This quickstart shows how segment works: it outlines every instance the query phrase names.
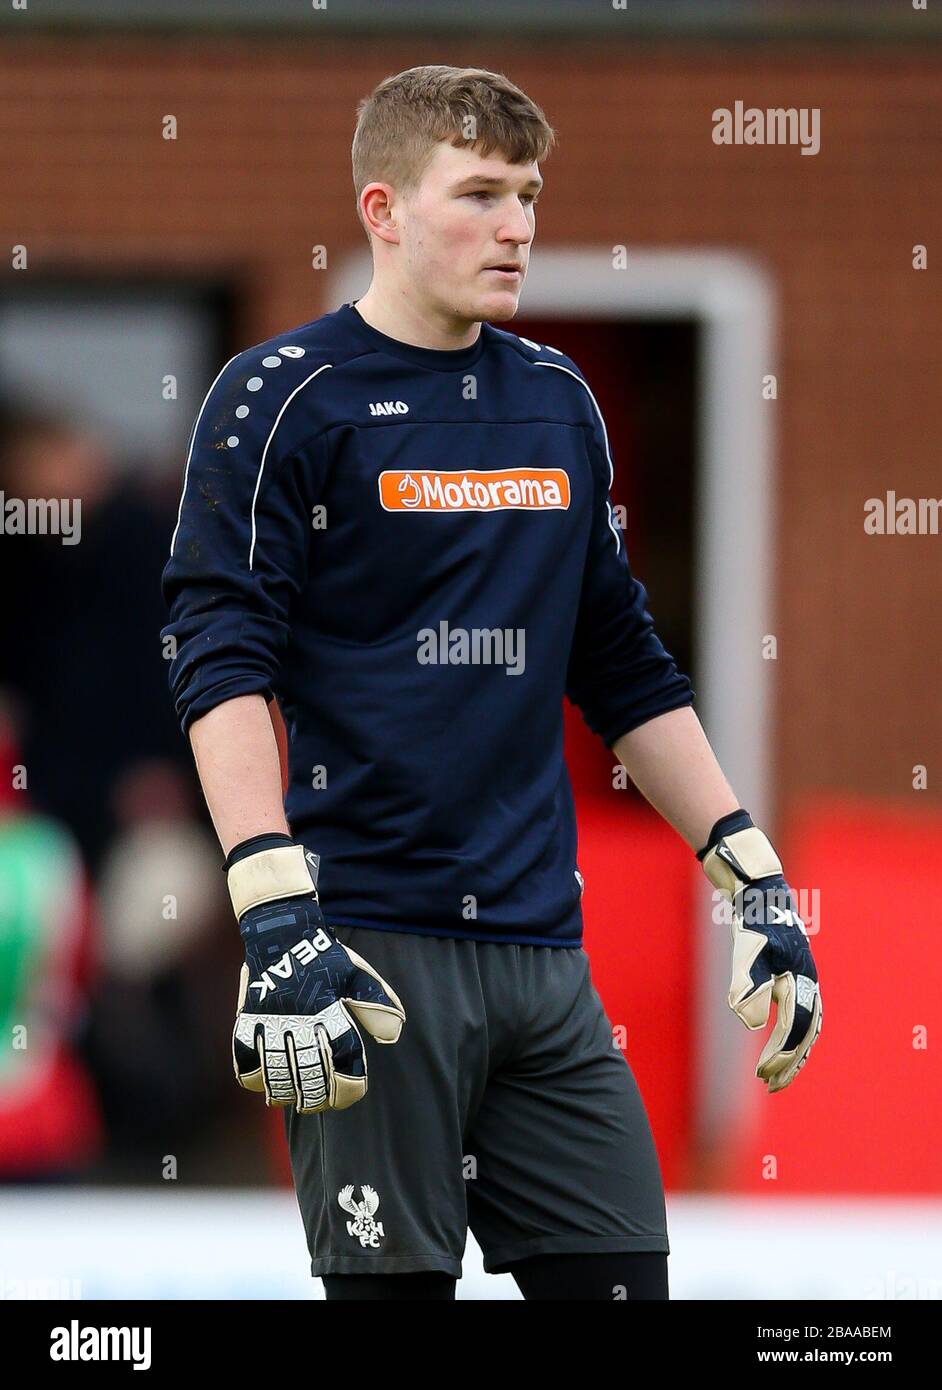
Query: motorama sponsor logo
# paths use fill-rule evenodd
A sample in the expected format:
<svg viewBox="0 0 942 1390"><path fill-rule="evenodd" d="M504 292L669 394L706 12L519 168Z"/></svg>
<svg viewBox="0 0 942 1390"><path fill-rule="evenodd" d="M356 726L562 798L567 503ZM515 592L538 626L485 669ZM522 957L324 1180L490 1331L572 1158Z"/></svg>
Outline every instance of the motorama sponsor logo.
<svg viewBox="0 0 942 1390"><path fill-rule="evenodd" d="M472 511L485 512L511 509L534 510L566 510L570 504L569 478L565 470L513 468L493 471L383 470L378 479L380 501L384 510L438 512Z"/></svg>

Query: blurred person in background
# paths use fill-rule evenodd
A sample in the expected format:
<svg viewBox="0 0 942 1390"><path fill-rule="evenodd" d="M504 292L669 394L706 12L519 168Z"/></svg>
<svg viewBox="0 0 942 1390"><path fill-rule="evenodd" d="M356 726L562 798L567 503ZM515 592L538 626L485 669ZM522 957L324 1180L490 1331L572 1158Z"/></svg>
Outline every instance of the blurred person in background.
<svg viewBox="0 0 942 1390"><path fill-rule="evenodd" d="M239 953L226 928L226 895L212 836L194 818L188 787L166 763L155 760L122 784L115 806L119 829L105 854L98 880L99 920L99 970L85 1051L95 1071L109 1130L109 1174L126 1180L155 1178L166 1154L181 1156L189 1145L212 1133L214 1122L230 1098L219 1083L220 1040L231 1017L231 998L213 987L220 957L237 963ZM186 1163L180 1177L193 1175Z"/></svg>
<svg viewBox="0 0 942 1390"><path fill-rule="evenodd" d="M75 840L64 825L33 810L22 776L22 756L16 745L11 712L0 694L0 1180L13 1183L62 1180L85 1174L100 1156L103 1140L101 1117L93 1083L72 1041L84 1017L91 972L92 905L87 878Z"/></svg>
<svg viewBox="0 0 942 1390"><path fill-rule="evenodd" d="M232 1007L200 951L238 951L222 924L224 886L204 815L201 821L185 745L162 692L166 669L157 635L163 617L158 583L173 522L173 512L151 481L121 467L93 428L44 409L9 401L0 408L0 491L8 499L79 499L80 513L72 512L75 543L64 544L61 534L0 535L0 587L5 596L0 645L0 684L11 690L20 713L22 756L32 802L70 841L73 898L83 863L97 901L94 978L78 1044L96 1082L108 1146L96 1171L99 1176L151 1177L161 1157L212 1131L215 1094L230 1101L207 1045L215 1046Z"/></svg>
<svg viewBox="0 0 942 1390"><path fill-rule="evenodd" d="M0 591L17 599L3 604L0 682L19 697L25 722L21 733L32 798L37 808L62 820L73 833L94 876L116 825L116 803L123 785L153 759L165 759L178 775L192 781L179 732L156 690L166 670L155 634L163 615L154 595L174 517L130 470L120 467L93 428L21 402L0 404L0 488L6 498L77 499L81 501L79 542L65 545L61 536L4 534L0 539Z"/></svg>

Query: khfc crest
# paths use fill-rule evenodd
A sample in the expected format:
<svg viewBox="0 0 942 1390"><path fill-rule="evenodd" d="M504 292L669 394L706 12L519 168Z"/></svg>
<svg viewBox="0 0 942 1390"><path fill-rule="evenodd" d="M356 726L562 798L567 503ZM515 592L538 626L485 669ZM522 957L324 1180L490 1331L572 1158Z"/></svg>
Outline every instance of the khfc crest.
<svg viewBox="0 0 942 1390"><path fill-rule="evenodd" d="M353 1199L354 1185L347 1185L338 1193L338 1202L342 1209L351 1214L353 1219L346 1222L346 1230L351 1237L359 1240L361 1247L378 1248L380 1241L385 1235L383 1223L374 1219L374 1215L379 1205L379 1197L376 1191L367 1185L361 1185L362 1201L358 1202Z"/></svg>

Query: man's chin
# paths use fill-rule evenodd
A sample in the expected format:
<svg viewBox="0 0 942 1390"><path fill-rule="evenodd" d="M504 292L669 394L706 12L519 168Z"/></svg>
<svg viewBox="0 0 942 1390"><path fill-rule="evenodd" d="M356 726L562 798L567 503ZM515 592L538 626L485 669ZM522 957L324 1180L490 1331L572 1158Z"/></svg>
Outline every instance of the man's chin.
<svg viewBox="0 0 942 1390"><path fill-rule="evenodd" d="M512 319L518 313L519 299L519 292L506 290L496 291L481 297L475 317L481 321L500 322Z"/></svg>

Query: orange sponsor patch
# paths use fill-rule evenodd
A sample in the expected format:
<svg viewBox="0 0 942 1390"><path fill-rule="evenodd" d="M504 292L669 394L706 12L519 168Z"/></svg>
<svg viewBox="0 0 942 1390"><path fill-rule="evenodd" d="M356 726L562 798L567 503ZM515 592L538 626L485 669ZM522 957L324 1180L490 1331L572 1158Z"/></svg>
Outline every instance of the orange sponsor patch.
<svg viewBox="0 0 942 1390"><path fill-rule="evenodd" d="M569 476L563 469L536 469L516 468L490 471L385 470L378 476L380 500L384 510L431 512L568 509L570 502Z"/></svg>

